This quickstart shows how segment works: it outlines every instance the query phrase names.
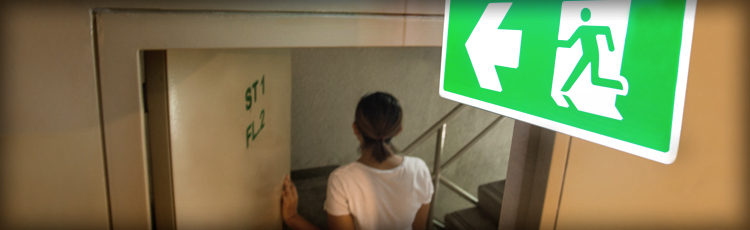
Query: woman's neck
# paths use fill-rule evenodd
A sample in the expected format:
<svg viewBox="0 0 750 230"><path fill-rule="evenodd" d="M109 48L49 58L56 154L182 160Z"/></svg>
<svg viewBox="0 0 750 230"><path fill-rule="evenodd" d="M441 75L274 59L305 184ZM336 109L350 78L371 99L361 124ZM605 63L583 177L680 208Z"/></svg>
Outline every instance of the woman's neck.
<svg viewBox="0 0 750 230"><path fill-rule="evenodd" d="M357 161L370 167L378 169L386 170L395 168L402 164L403 160L403 157L398 155L392 154L383 161L379 162L368 152L363 151L360 158Z"/></svg>

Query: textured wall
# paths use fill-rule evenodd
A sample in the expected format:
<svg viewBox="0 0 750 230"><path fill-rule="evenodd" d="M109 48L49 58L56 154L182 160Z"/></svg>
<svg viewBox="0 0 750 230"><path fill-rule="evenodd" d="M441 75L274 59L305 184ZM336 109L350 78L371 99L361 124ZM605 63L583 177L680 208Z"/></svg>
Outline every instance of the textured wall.
<svg viewBox="0 0 750 230"><path fill-rule="evenodd" d="M327 48L293 49L292 57L292 170L304 169L332 165L342 165L356 160L359 155L357 151L358 143L352 129L356 104L363 94L379 91L389 92L399 99L404 109L404 130L392 141L397 147L404 148L458 104L438 96L441 47L413 47L408 48ZM445 176L476 195L478 185L505 178L513 123L509 120L497 126L467 153L444 172ZM498 115L472 108L466 108L448 124L444 160L448 158L495 119ZM440 218L447 212L472 205L442 187L436 216ZM414 151L413 155L423 159L432 167L435 147L435 134Z"/></svg>

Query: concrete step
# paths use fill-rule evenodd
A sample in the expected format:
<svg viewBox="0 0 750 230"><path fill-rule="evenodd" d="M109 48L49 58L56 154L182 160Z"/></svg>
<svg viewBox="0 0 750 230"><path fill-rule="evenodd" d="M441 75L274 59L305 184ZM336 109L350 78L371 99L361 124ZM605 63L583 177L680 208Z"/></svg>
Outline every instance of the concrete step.
<svg viewBox="0 0 750 230"><path fill-rule="evenodd" d="M499 218L501 210L503 195L505 184L505 179L500 181L492 182L484 185L480 185L478 191L478 208L488 216L489 216L493 223L499 223Z"/></svg>
<svg viewBox="0 0 750 230"><path fill-rule="evenodd" d="M490 230L494 230L498 229L497 222L493 222L489 217L476 207L472 208L461 210L447 214L444 219L445 221L445 230L483 230L485 229Z"/></svg>

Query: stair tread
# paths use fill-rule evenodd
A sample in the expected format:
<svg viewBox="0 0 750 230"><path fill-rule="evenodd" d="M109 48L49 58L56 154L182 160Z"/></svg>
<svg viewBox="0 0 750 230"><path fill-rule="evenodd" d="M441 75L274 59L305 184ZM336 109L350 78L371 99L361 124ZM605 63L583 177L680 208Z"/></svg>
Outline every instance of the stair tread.
<svg viewBox="0 0 750 230"><path fill-rule="evenodd" d="M497 222L493 222L493 220L476 207L474 207L450 213L445 216L445 224L446 230L467 230L490 229L498 229Z"/></svg>
<svg viewBox="0 0 750 230"><path fill-rule="evenodd" d="M495 222L499 222L499 216L501 211L502 201L504 190L505 184L505 180L501 180L485 184L479 186L478 197L479 200L478 205L479 209L485 213Z"/></svg>
<svg viewBox="0 0 750 230"><path fill-rule="evenodd" d="M502 195L504 193L505 181L506 180L501 180L499 181L491 182L486 184L480 185L479 188L481 189L483 188L493 192L493 193Z"/></svg>

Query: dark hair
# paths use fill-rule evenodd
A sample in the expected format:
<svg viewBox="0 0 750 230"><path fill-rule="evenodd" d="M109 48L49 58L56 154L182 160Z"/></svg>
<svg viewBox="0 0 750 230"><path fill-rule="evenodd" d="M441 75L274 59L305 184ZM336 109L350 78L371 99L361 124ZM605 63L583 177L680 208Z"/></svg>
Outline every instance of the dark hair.
<svg viewBox="0 0 750 230"><path fill-rule="evenodd" d="M390 141L393 137L397 135L401 128L402 116L402 110L396 98L387 93L378 92L363 96L360 100L357 106L355 114L355 123L362 137L363 141L360 146L360 150L369 150L371 154L377 161L381 163L388 157L394 153Z"/></svg>

